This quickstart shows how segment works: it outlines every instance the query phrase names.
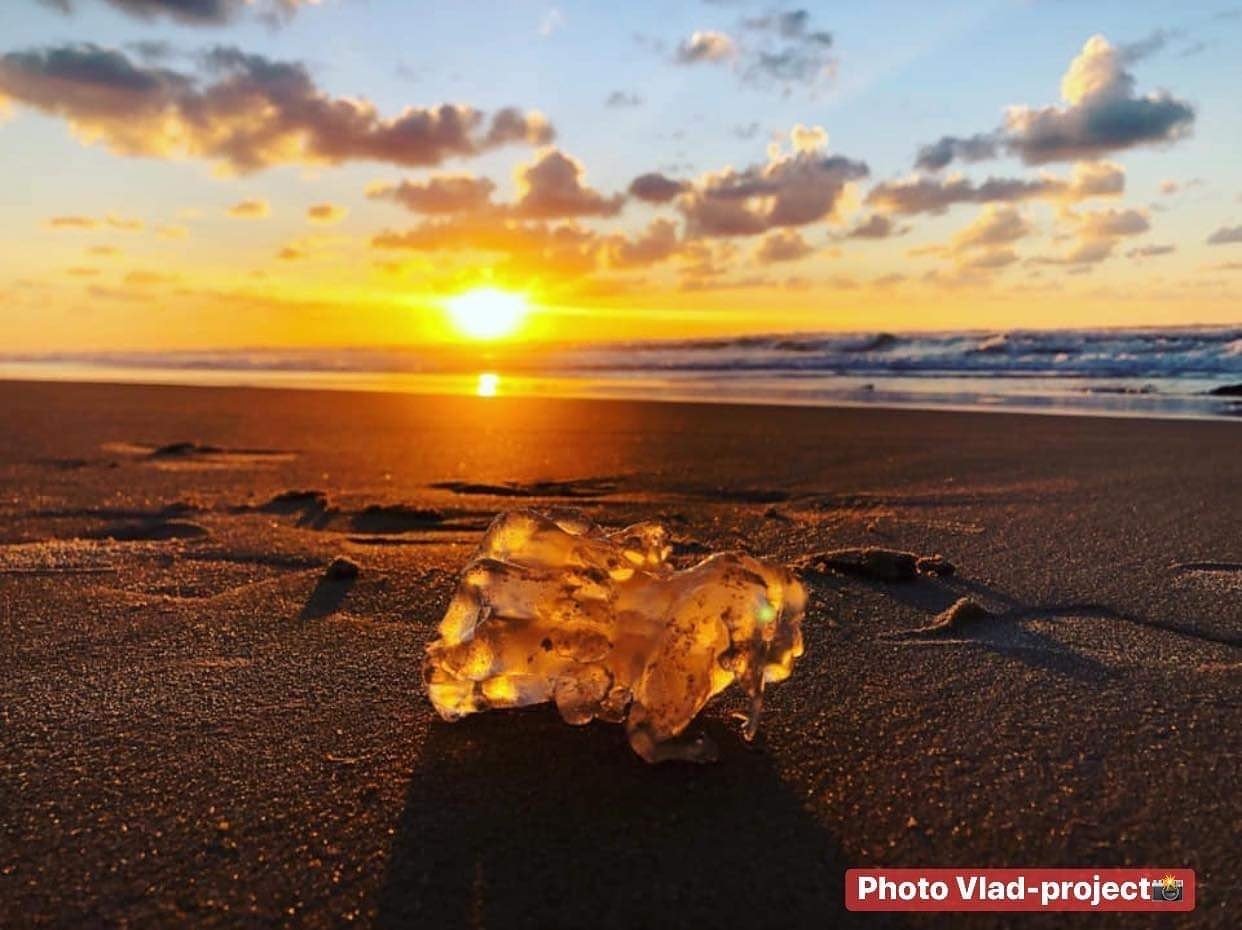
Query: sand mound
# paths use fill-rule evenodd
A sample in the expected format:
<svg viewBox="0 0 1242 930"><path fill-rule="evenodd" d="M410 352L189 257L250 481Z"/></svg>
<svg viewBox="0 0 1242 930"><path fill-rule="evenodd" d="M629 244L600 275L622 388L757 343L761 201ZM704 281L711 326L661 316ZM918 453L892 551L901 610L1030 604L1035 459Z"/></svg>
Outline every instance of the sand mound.
<svg viewBox="0 0 1242 930"><path fill-rule="evenodd" d="M309 511L325 512L330 506L328 495L324 491L307 489L296 489L280 492L256 509L266 513L283 514L294 514Z"/></svg>
<svg viewBox="0 0 1242 930"><path fill-rule="evenodd" d="M914 580L920 573L939 576L954 574L955 566L940 555L922 556L906 551L876 547L834 549L806 555L795 563L797 568L822 574L836 573L883 582L902 582Z"/></svg>
<svg viewBox="0 0 1242 930"><path fill-rule="evenodd" d="M429 508L412 507L407 505L370 505L353 516L351 523L352 529L358 532L385 534L427 529L438 526L444 522L445 517L440 511Z"/></svg>
<svg viewBox="0 0 1242 930"><path fill-rule="evenodd" d="M162 519L126 521L111 524L91 534L91 538L119 541L161 541L202 538L210 535L209 530L200 524L188 520Z"/></svg>

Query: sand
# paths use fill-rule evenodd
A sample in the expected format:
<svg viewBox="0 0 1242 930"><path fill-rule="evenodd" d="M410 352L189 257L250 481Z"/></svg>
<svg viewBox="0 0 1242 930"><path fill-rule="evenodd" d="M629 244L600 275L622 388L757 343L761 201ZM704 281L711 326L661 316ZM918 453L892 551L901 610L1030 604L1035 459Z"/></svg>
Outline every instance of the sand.
<svg viewBox="0 0 1242 930"><path fill-rule="evenodd" d="M844 868L854 865L1190 866L1198 870L1200 907L1175 925L1232 928L1240 911L1239 692L1242 676L1242 433L1237 424L853 409L830 410L247 390L3 383L0 393L0 926L621 927L662 926L1013 926L1013 916L851 916L842 910ZM793 562L824 551L873 547L945 558L956 571L895 582L835 572L808 572L807 652L790 680L770 689L757 746L736 737L735 701L711 706L701 723L722 749L717 765L649 767L632 755L617 725L565 726L549 706L441 723L420 691L421 654L481 528L501 508L573 505L612 525L655 517L673 528L682 565L723 547ZM965 596L986 612L927 635L912 635ZM1084 915L1043 925L1156 926L1154 919Z"/></svg>

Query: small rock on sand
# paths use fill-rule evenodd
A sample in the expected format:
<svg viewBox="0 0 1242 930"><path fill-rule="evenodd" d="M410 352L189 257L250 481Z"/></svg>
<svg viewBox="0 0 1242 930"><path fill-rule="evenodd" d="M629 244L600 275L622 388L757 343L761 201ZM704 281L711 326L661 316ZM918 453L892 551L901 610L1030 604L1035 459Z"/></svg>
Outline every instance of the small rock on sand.
<svg viewBox="0 0 1242 930"><path fill-rule="evenodd" d="M1208 396L1238 397L1242 397L1242 383L1237 384L1223 385L1212 389L1207 392Z"/></svg>
<svg viewBox="0 0 1242 930"><path fill-rule="evenodd" d="M272 513L291 513L310 509L325 510L329 508L329 500L325 491L296 489L281 492L272 497L268 502L256 509Z"/></svg>
<svg viewBox="0 0 1242 930"><path fill-rule="evenodd" d="M338 556L327 568L325 572L325 578L329 580L338 581L351 580L357 578L360 572L360 566L350 558L343 556Z"/></svg>
<svg viewBox="0 0 1242 930"><path fill-rule="evenodd" d="M994 619L993 615L985 608L972 599L963 597L939 614L927 625L910 630L893 633L881 634L879 638L891 640L914 640L931 639L964 634L972 631L982 624Z"/></svg>
<svg viewBox="0 0 1242 930"><path fill-rule="evenodd" d="M960 631L967 629L992 618L991 613L975 601L965 597L960 599L936 617L930 625L922 629L923 632Z"/></svg>

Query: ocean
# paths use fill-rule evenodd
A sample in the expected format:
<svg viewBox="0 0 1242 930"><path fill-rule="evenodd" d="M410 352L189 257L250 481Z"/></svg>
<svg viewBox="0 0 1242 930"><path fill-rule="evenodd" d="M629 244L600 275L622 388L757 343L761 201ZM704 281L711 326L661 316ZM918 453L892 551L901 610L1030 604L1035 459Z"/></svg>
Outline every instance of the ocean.
<svg viewBox="0 0 1242 930"><path fill-rule="evenodd" d="M545 396L814 405L872 405L892 407L1014 410L1082 414L1193 418L1237 418L1242 413L1242 327L1212 327L783 335L571 346L364 347L29 354L0 356L1 378L398 391L496 396Z"/></svg>

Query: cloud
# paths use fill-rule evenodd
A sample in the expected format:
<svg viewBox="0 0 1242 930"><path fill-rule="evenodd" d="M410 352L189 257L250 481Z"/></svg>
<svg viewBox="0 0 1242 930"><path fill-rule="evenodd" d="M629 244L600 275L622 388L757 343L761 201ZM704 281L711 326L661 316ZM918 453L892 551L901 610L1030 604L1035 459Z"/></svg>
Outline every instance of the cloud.
<svg viewBox="0 0 1242 930"><path fill-rule="evenodd" d="M1193 188L1202 186L1206 183L1202 178L1194 177L1184 181L1180 181L1173 179L1164 179L1159 184L1159 191L1162 195L1169 196L1192 189Z"/></svg>
<svg viewBox="0 0 1242 930"><path fill-rule="evenodd" d="M94 229L100 225L100 221L92 217L71 215L51 217L47 222L48 227L55 229Z"/></svg>
<svg viewBox="0 0 1242 930"><path fill-rule="evenodd" d="M227 211L228 215L235 218L248 219L256 219L268 217L271 211L269 202L263 199L247 199L232 205Z"/></svg>
<svg viewBox="0 0 1242 930"><path fill-rule="evenodd" d="M743 27L756 38L755 44L749 43L742 64L742 77L752 83L781 85L787 88L795 84L816 85L835 76L836 60L832 53L833 37L830 32L810 28L810 14L805 8L772 13L743 20Z"/></svg>
<svg viewBox="0 0 1242 930"><path fill-rule="evenodd" d="M1076 164L1073 169L1071 179L1065 187L1053 192L1054 199L1074 201L1103 196L1117 196L1123 193L1125 188L1125 171L1121 166L1111 162L1091 161Z"/></svg>
<svg viewBox="0 0 1242 930"><path fill-rule="evenodd" d="M755 258L762 265L799 260L812 254L816 250L802 236L798 231L791 229L780 229L771 232L764 236L755 252Z"/></svg>
<svg viewBox="0 0 1242 930"><path fill-rule="evenodd" d="M307 210L307 217L312 222L323 224L334 224L343 219L347 212L344 207L326 202L312 205Z"/></svg>
<svg viewBox="0 0 1242 930"><path fill-rule="evenodd" d="M387 199L401 204L411 211L430 214L446 214L479 211L491 206L491 197L497 186L487 178L466 174L436 175L421 181L405 180L396 185L376 185L367 189L367 196L372 199Z"/></svg>
<svg viewBox="0 0 1242 930"><path fill-rule="evenodd" d="M1077 244L1066 253L1060 256L1042 256L1031 259L1032 263L1047 265L1061 265L1078 266L1095 264L1105 260L1111 256L1115 243L1108 241L1082 241Z"/></svg>
<svg viewBox="0 0 1242 930"><path fill-rule="evenodd" d="M874 213L863 222L857 225L847 234L846 238L863 239L883 239L899 233L905 230L898 230L896 225L889 217Z"/></svg>
<svg viewBox="0 0 1242 930"><path fill-rule="evenodd" d="M739 248L734 242L718 240L693 239L685 241L679 255L683 263L682 271L687 277L704 278L723 276L731 271L739 257Z"/></svg>
<svg viewBox="0 0 1242 930"><path fill-rule="evenodd" d="M647 266L664 261L676 253L679 247L676 223L663 218L657 218L651 222L643 233L633 239L615 235L608 238L603 245L608 262L612 267L625 268Z"/></svg>
<svg viewBox="0 0 1242 930"><path fill-rule="evenodd" d="M639 95L635 93L618 90L613 90L605 100L605 106L612 108L630 108L642 106L645 100Z"/></svg>
<svg viewBox="0 0 1242 930"><path fill-rule="evenodd" d="M142 230L145 226L142 220L120 216L115 214L109 214L103 217L97 217L78 215L62 215L49 218L47 225L53 229L89 229L108 228L121 231L134 232Z"/></svg>
<svg viewBox="0 0 1242 930"><path fill-rule="evenodd" d="M171 43L163 40L147 39L125 42L124 48L134 53L137 58L147 63L154 63L163 62L178 56L178 51Z"/></svg>
<svg viewBox="0 0 1242 930"><path fill-rule="evenodd" d="M751 166L741 171L729 167L703 176L678 198L678 207L686 218L688 234L692 236L747 236L760 234L774 228L802 226L834 215L843 198L848 184L866 177L870 171L865 163L809 148L809 140L820 137L816 131L797 126L791 135L794 150L788 154L773 145L766 164Z"/></svg>
<svg viewBox="0 0 1242 930"><path fill-rule="evenodd" d="M1127 257L1139 259L1155 257L1171 254L1176 251L1176 246L1172 244L1164 244L1162 245L1148 245L1131 249L1126 252Z"/></svg>
<svg viewBox="0 0 1242 930"><path fill-rule="evenodd" d="M262 0L256 3L251 0L104 0L107 4L118 10L138 18L148 20L164 17L185 25L222 25L237 18L245 11L253 9L269 22L279 22L303 7L316 5L320 0ZM74 12L80 0L42 0L43 4L67 13Z"/></svg>
<svg viewBox="0 0 1242 930"><path fill-rule="evenodd" d="M555 7L550 7L541 18L537 33L542 37L547 38L564 27L566 23L566 18L559 8Z"/></svg>
<svg viewBox="0 0 1242 930"><path fill-rule="evenodd" d="M947 243L924 246L911 251L911 255L936 255L950 257L954 260L946 267L931 271L925 277L933 283L951 286L986 280L985 274L1004 268L1019 260L1011 245L1032 233L1032 227L1017 209L1008 205L989 204L984 206L973 221L956 233Z"/></svg>
<svg viewBox="0 0 1242 930"><path fill-rule="evenodd" d="M656 218L637 234L603 233L578 224L573 216L615 212L621 199L603 197L581 184L581 166L573 161L576 171L552 181L538 175L520 182L530 184L516 203L495 203L486 197L491 187L426 183L371 192L418 208L433 207L427 219L404 231L386 231L372 238L372 247L382 250L402 250L449 255L479 253L491 256L487 263L499 280L511 280L524 287L534 278L562 287L572 280L578 289L583 279L595 277L595 286L606 289L617 286L616 280L597 277L607 271L628 271L658 264L679 256L691 263L706 250L679 237L679 224L667 218ZM427 202L427 191L435 191L435 203Z"/></svg>
<svg viewBox="0 0 1242 930"><path fill-rule="evenodd" d="M866 202L873 207L897 214L940 213L956 204L971 203L1016 202L1035 199L1073 202L1095 197L1118 195L1124 191L1125 175L1121 166L1108 162L1085 162L1075 166L1070 179L1044 174L1032 179L988 178L979 184L959 175L946 178L922 176L880 183L867 194Z"/></svg>
<svg viewBox="0 0 1242 930"><path fill-rule="evenodd" d="M1064 211L1063 218L1069 222L1076 243L1067 252L1058 256L1046 256L1030 259L1034 264L1080 266L1094 265L1109 258L1120 240L1147 232L1150 228L1149 218L1143 211L1127 208L1078 213L1068 210Z"/></svg>
<svg viewBox="0 0 1242 930"><path fill-rule="evenodd" d="M110 214L105 217L104 222L108 227L125 231L139 231L143 229L145 224L140 220L120 217Z"/></svg>
<svg viewBox="0 0 1242 930"><path fill-rule="evenodd" d="M789 93L795 85L816 86L835 76L836 60L832 53L833 37L829 32L811 28L809 11L802 9L775 12L742 19L739 25L739 39L720 30L697 31L678 45L672 58L677 64L732 63L741 82L758 87L778 87Z"/></svg>
<svg viewBox="0 0 1242 930"><path fill-rule="evenodd" d="M962 271L988 271L1006 267L1019 260L1016 254L1012 249L1001 249L990 249L978 254L974 254L958 263L957 268Z"/></svg>
<svg viewBox="0 0 1242 930"><path fill-rule="evenodd" d="M128 287L144 287L155 286L173 283L179 280L179 276L158 272L135 270L125 275L123 282Z"/></svg>
<svg viewBox="0 0 1242 930"><path fill-rule="evenodd" d="M798 122L790 132L790 138L794 151L800 153L814 153L826 149L828 145L829 138L826 130L821 126L816 125L808 126Z"/></svg>
<svg viewBox="0 0 1242 930"><path fill-rule="evenodd" d="M161 238L169 240L180 240L189 237L189 230L186 226L177 224L164 224L156 227L156 234Z"/></svg>
<svg viewBox="0 0 1242 930"><path fill-rule="evenodd" d="M550 220L592 217L611 217L621 211L626 195L605 196L584 183L585 169L577 159L555 148L547 148L539 152L531 162L519 165L514 172L517 197L513 203L498 203L491 200L496 185L487 178L464 174L438 175L419 181L372 185L367 191L368 198L391 200L416 213L460 217L462 222L482 226L490 222L499 227L517 220Z"/></svg>
<svg viewBox="0 0 1242 930"><path fill-rule="evenodd" d="M831 34L824 32L812 34L808 31L810 16L808 10L779 11L744 20L744 26L749 29L773 32L782 38L791 39L800 39L812 37L824 44L831 44Z"/></svg>
<svg viewBox="0 0 1242 930"><path fill-rule="evenodd" d="M1229 244L1242 242L1242 225L1231 227L1221 227L1214 231L1206 240L1208 244Z"/></svg>
<svg viewBox="0 0 1242 930"><path fill-rule="evenodd" d="M134 303L140 303L152 300L152 295L141 290L109 287L98 285L92 285L86 290L89 297L94 300L113 300Z"/></svg>
<svg viewBox="0 0 1242 930"><path fill-rule="evenodd" d="M1183 33L1179 30L1157 28L1142 39L1120 44L1118 50L1121 60L1127 64L1132 64L1157 53L1161 51L1173 40L1181 37Z"/></svg>
<svg viewBox="0 0 1242 930"><path fill-rule="evenodd" d="M515 170L518 198L512 209L515 214L522 217L540 219L614 215L619 212L624 202L624 194L607 197L582 183L585 170L578 160L555 148L548 148L541 151L531 163L521 165Z"/></svg>
<svg viewBox="0 0 1242 930"><path fill-rule="evenodd" d="M737 48L733 39L723 32L711 31L697 31L680 43L674 54L674 59L677 63L685 65L701 63L717 63L732 59L737 54Z"/></svg>
<svg viewBox="0 0 1242 930"><path fill-rule="evenodd" d="M572 222L498 220L492 215L455 214L425 221L412 228L399 232L385 231L372 238L372 247L382 250L404 250L433 253L481 253L499 256L502 260L490 265L501 280L513 278L524 285L532 279L560 279L581 277L596 271L601 244L598 233Z"/></svg>
<svg viewBox="0 0 1242 930"><path fill-rule="evenodd" d="M279 261L297 261L322 255L331 250L333 246L343 241L340 237L334 237L318 234L311 234L297 237L289 242L277 251L276 256Z"/></svg>
<svg viewBox="0 0 1242 930"><path fill-rule="evenodd" d="M1136 95L1134 78L1126 67L1160 48L1172 33L1160 33L1140 42L1118 48L1101 35L1091 36L1071 63L1061 82L1062 104L1039 107L1017 105L1007 108L1000 130L966 137L947 136L919 150L915 165L926 170L939 170L954 160L978 161L1007 152L1030 164L1093 159L1139 146L1169 144L1190 134L1196 115L1192 105L1164 91Z"/></svg>
<svg viewBox="0 0 1242 930"><path fill-rule="evenodd" d="M303 65L247 54L229 47L217 47L202 57L205 76L137 64L122 52L87 43L0 55L0 96L64 119L83 143L101 143L120 155L166 158L202 158L238 174L281 164L336 164L353 160L379 161L409 167L433 166L453 157L469 157L509 143L547 144L555 134L542 114L505 108L489 116L464 104L445 104L430 108L408 108L395 117L384 117L365 99L329 96L318 88Z"/></svg>
<svg viewBox="0 0 1242 930"><path fill-rule="evenodd" d="M633 180L628 189L629 194L639 200L647 203L662 204L670 201L689 187L687 182L671 179L658 172L652 172L641 175Z"/></svg>
<svg viewBox="0 0 1242 930"><path fill-rule="evenodd" d="M1134 92L1134 77L1125 69L1126 57L1101 35L1091 36L1062 79L1061 91L1064 104L1035 108L1024 106L1011 107L1006 113L1004 127L1006 148L1029 164L1092 158L1142 145L1170 143L1188 134L1196 117L1193 107L1163 91L1137 96Z"/></svg>
<svg viewBox="0 0 1242 930"><path fill-rule="evenodd" d="M954 160L969 162L977 162L997 157L998 142L994 134L978 134L967 137L944 136L936 142L922 147L917 151L915 164L917 168L928 171L936 171L945 167Z"/></svg>
<svg viewBox="0 0 1242 930"><path fill-rule="evenodd" d="M1010 206L987 205L980 213L976 219L954 236L951 245L951 252L958 253L971 249L986 248L1013 243L1030 233L1031 227L1018 211Z"/></svg>
<svg viewBox="0 0 1242 930"><path fill-rule="evenodd" d="M1078 226L1078 235L1084 238L1097 240L1136 235L1150 230L1150 223L1146 214L1141 211L1133 209L1124 209L1118 210L1111 209L1075 215L1071 214Z"/></svg>

